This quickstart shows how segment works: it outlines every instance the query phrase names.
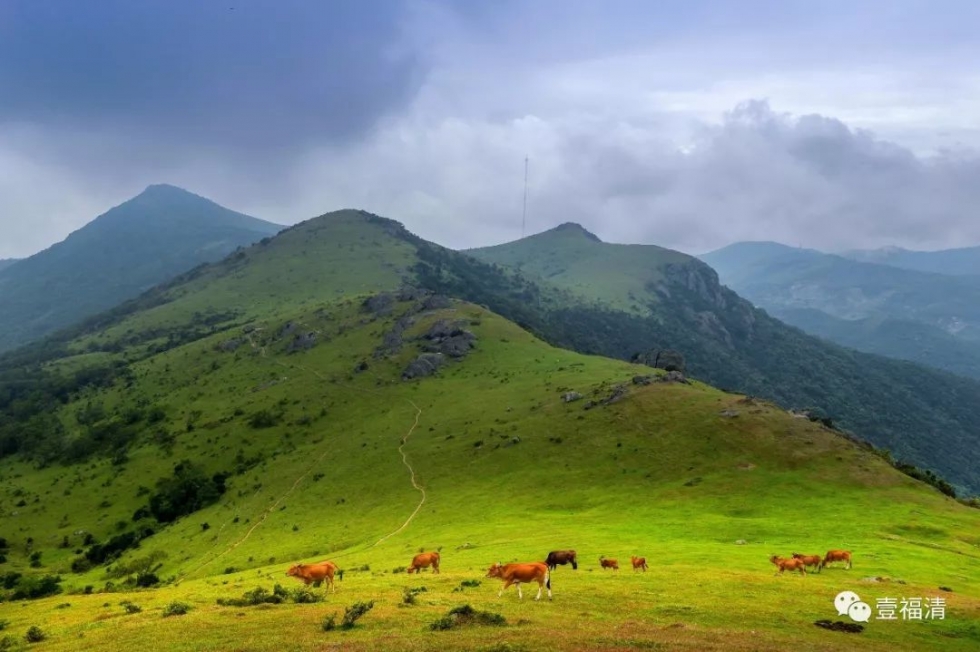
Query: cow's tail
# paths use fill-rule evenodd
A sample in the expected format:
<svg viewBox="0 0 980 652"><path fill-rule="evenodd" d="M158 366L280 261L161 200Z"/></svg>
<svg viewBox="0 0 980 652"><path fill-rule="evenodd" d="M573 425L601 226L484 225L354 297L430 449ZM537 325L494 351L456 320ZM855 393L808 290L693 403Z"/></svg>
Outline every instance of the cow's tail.
<svg viewBox="0 0 980 652"><path fill-rule="evenodd" d="M577 570L578 567L576 559L573 557L571 561L573 568L573 570Z"/></svg>
<svg viewBox="0 0 980 652"><path fill-rule="evenodd" d="M546 570L546 586L549 591L551 590L551 572Z"/></svg>

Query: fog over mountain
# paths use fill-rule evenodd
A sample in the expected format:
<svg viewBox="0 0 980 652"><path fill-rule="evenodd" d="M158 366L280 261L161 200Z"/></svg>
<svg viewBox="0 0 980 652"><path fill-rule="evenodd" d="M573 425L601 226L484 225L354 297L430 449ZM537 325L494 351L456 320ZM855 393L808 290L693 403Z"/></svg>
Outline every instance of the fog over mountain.
<svg viewBox="0 0 980 652"><path fill-rule="evenodd" d="M533 232L574 220L612 242L645 242L700 253L737 241L768 239L836 251L897 245L918 250L978 245L980 113L976 90L980 46L974 37L980 6L963 0L946 3L942 12L922 2L822 3L819 12L807 3L650 3L622 0L596 5L551 1L480 6L454 0L312 3L257 0L236 6L154 2L47 5L21 1L0 7L0 79L6 98L0 112L0 257L25 257L61 239L100 211L162 181L194 189L236 210L288 224L338 207L355 206L400 216L416 233L454 247L484 246L520 237L525 155L530 157L528 227Z"/></svg>

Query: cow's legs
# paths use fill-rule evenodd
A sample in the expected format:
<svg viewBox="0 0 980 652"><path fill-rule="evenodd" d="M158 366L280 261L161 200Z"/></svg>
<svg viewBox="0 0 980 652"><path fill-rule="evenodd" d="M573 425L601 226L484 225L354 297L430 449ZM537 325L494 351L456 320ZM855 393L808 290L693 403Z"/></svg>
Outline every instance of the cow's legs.
<svg viewBox="0 0 980 652"><path fill-rule="evenodd" d="M509 587L512 583L512 581L506 581L502 588L501 589L498 593L498 597L501 597L505 589Z"/></svg>
<svg viewBox="0 0 980 652"><path fill-rule="evenodd" d="M521 583L519 581L515 583L519 595L519 599L523 599L522 591L521 587Z"/></svg>
<svg viewBox="0 0 980 652"><path fill-rule="evenodd" d="M542 592L543 586L541 582L539 582L539 588L537 594L535 598L536 601L540 600Z"/></svg>

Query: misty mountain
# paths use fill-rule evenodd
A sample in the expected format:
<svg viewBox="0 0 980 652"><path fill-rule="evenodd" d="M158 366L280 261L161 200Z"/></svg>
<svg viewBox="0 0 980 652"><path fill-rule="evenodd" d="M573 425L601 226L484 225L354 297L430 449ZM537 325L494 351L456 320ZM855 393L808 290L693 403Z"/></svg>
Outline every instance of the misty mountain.
<svg viewBox="0 0 980 652"><path fill-rule="evenodd" d="M17 262L20 259L9 258L11 259L0 259L0 271L1 271Z"/></svg>
<svg viewBox="0 0 980 652"><path fill-rule="evenodd" d="M226 209L211 201L173 186L153 185L134 198L108 211L55 245L7 268L0 275L0 350L10 349L111 307L200 264L219 260L236 249L277 233L280 226Z"/></svg>
<svg viewBox="0 0 980 652"><path fill-rule="evenodd" d="M960 277L915 271L877 264L860 262L832 254L764 242L760 243L738 243L700 257L718 272L723 283L777 317L810 333L859 350L922 363L954 372L980 378L980 280L964 276Z"/></svg>
<svg viewBox="0 0 980 652"><path fill-rule="evenodd" d="M952 275L975 276L980 277L980 247L972 247L933 251L914 251L896 247L886 247L872 250L855 250L844 252L842 256L856 261L874 263L918 271Z"/></svg>

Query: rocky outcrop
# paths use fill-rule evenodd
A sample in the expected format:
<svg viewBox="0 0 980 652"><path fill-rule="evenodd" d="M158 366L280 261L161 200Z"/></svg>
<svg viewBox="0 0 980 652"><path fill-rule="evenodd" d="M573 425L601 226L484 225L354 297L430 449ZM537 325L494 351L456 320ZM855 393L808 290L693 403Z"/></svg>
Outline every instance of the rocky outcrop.
<svg viewBox="0 0 980 652"><path fill-rule="evenodd" d="M402 379L405 380L430 376L436 372L439 368L445 364L446 360L445 356L440 353L429 353L427 352L420 355L408 365L402 374Z"/></svg>
<svg viewBox="0 0 980 652"><path fill-rule="evenodd" d="M317 335L315 331L311 331L300 334L297 334L287 348L289 353L311 349L317 344Z"/></svg>
<svg viewBox="0 0 980 652"><path fill-rule="evenodd" d="M218 343L215 348L224 352L232 352L238 349L246 340L243 338L232 338Z"/></svg>
<svg viewBox="0 0 980 652"><path fill-rule="evenodd" d="M389 292L382 292L371 296L363 301L362 306L365 310L377 316L389 314L393 309L396 302L396 296Z"/></svg>
<svg viewBox="0 0 980 652"><path fill-rule="evenodd" d="M452 303L450 299L444 295L434 294L425 299L422 304L422 309L427 311L430 310L446 309L451 307Z"/></svg>
<svg viewBox="0 0 980 652"><path fill-rule="evenodd" d="M586 410L601 406L612 404L620 401L628 396L628 388L624 385L620 384L613 387L610 393L603 398L588 401L584 406Z"/></svg>
<svg viewBox="0 0 980 652"><path fill-rule="evenodd" d="M422 349L427 352L440 353L453 358L461 358L468 354L475 346L476 338L473 333L463 328L466 322L460 321L439 320L433 324L423 337Z"/></svg>

